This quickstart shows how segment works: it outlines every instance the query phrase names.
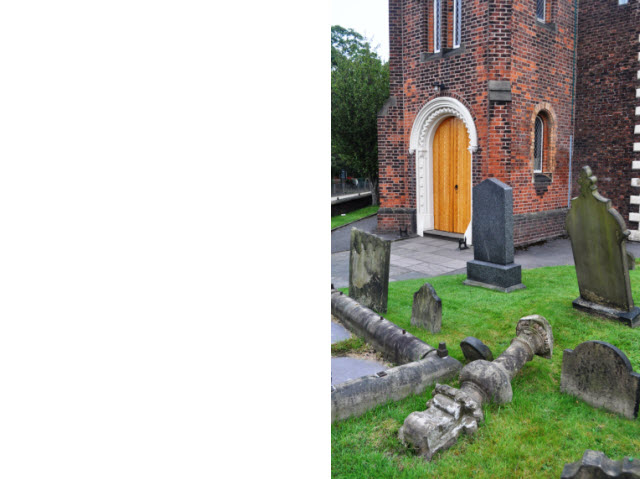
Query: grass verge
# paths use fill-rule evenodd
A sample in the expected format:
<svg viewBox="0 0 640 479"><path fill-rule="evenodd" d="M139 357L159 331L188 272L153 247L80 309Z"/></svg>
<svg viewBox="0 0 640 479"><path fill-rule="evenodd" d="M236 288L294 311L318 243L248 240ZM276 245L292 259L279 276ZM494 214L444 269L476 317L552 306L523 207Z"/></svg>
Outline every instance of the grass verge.
<svg viewBox="0 0 640 479"><path fill-rule="evenodd" d="M476 336L490 347L495 358L505 350L514 336L517 319L530 314L542 314L552 326L554 337L553 359L549 361L535 356L512 380L513 402L499 406L490 403L484 407L485 419L474 436L460 438L454 446L438 455L429 463L405 450L396 437L399 429L410 412L426 409L426 401L432 397L433 386L422 394L380 406L358 417L332 424L332 477L341 478L558 478L565 463L579 461L586 449L602 450L611 459L618 460L625 456L637 457L640 447L640 423L588 405L559 391L563 349L574 349L580 342L597 339L608 342L619 348L628 356L635 371L640 371L640 332L615 322L591 316L573 309L571 302L579 295L574 266L558 266L522 271L525 289L506 294L480 288L463 286L464 275L395 282L389 284L388 312L385 317L433 346L445 340L451 356L465 363L459 344L467 336ZM412 296L426 280L433 285L443 303L442 331L434 335L410 325ZM634 298L640 298L640 270L630 271Z"/></svg>
<svg viewBox="0 0 640 479"><path fill-rule="evenodd" d="M348 213L343 216L340 215L331 217L331 228L332 230L336 228L353 222L363 218L377 213L379 206L370 206Z"/></svg>
<svg viewBox="0 0 640 479"><path fill-rule="evenodd" d="M371 348L361 338L357 337L351 337L351 338L335 343L331 345L331 356L344 356L350 353L362 353L369 350Z"/></svg>

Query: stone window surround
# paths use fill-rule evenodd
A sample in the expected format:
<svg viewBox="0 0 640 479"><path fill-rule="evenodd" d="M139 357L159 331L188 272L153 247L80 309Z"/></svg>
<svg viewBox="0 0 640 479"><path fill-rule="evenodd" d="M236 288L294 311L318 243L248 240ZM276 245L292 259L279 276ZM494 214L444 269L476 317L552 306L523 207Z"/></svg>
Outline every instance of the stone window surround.
<svg viewBox="0 0 640 479"><path fill-rule="evenodd" d="M456 33L456 22L459 22L459 37L462 37L462 23L461 21L463 4L463 0L420 0L425 2L427 11L429 12L423 26L426 30L428 42L433 42L432 48L427 46L427 53L420 53L420 61L422 62L439 59L459 54L465 51L461 38L457 38ZM448 32L448 26L452 26L451 38L443 38L443 33ZM460 18L459 20L456 15L456 4L459 4ZM435 22L436 16L439 16L438 31L436 31ZM451 10L446 10L449 5Z"/></svg>
<svg viewBox="0 0 640 479"><path fill-rule="evenodd" d="M543 102L536 105L531 116L530 123L531 140L530 143L530 168L532 176L532 183L547 178L545 181L552 181L553 173L556 167L557 131L556 124L557 126L556 115L554 110L550 103ZM535 161L534 157L535 137L535 123L538 116L543 120L545 143L543 147L543 154L542 171L535 171L534 167Z"/></svg>

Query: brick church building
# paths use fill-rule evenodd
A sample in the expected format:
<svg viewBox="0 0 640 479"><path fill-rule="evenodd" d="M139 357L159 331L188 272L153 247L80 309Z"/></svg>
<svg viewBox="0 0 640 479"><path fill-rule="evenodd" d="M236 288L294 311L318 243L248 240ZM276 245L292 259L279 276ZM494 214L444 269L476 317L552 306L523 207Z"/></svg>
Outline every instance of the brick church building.
<svg viewBox="0 0 640 479"><path fill-rule="evenodd" d="M570 198L577 194L576 180L581 166L589 164L598 178L599 190L625 218L633 239L639 240L640 206L640 0L424 0L389 0L390 48L390 97L378 115L380 209L378 213L378 231L395 233L401 228L421 235L432 230L465 235L471 243L472 187L486 178L494 176L513 188L514 244L524 245L562 235Z"/></svg>

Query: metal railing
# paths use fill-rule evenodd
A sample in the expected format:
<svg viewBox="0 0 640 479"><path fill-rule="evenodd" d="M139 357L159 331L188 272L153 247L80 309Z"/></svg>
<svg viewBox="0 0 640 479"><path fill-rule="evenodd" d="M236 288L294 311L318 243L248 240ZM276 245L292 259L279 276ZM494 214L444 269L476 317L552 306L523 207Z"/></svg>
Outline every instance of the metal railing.
<svg viewBox="0 0 640 479"><path fill-rule="evenodd" d="M363 193L371 191L371 184L367 179L361 178L337 179L333 178L332 181L331 197L343 196L351 194Z"/></svg>

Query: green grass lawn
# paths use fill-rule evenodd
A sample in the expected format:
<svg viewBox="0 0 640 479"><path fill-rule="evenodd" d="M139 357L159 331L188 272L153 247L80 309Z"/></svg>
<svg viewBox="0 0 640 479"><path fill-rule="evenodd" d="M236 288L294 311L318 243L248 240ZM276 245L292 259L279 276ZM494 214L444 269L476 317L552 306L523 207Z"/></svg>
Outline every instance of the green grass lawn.
<svg viewBox="0 0 640 479"><path fill-rule="evenodd" d="M397 439L398 430L411 412L425 409L426 401L432 397L433 385L422 394L380 406L358 417L340 421L332 425L332 478L559 478L564 464L580 460L586 449L602 450L610 459L618 460L625 456L640 457L640 423L591 406L559 391L563 349L572 349L585 340L603 340L619 348L628 356L635 371L640 371L640 328L635 330L616 322L597 318L574 310L571 303L579 294L574 266L558 266L522 271L525 289L506 294L475 287L462 286L465 275L449 276L390 283L387 318L434 347L445 341L451 355L465 364L459 344L466 336L475 336L488 345L496 358L510 345L518 319L531 314L543 315L553 327L554 343L553 358L549 361L536 356L512 379L513 400L509 405L484 405L485 419L474 436L460 438L455 446L436 455L432 462L426 462L403 447ZM443 302L442 331L434 335L410 325L413 293L426 281L432 284ZM634 297L640 302L640 270L630 271ZM459 388L458 380L448 383Z"/></svg>
<svg viewBox="0 0 640 479"><path fill-rule="evenodd" d="M348 213L344 216L339 215L331 217L331 229L348 224L363 218L377 213L379 206L370 206Z"/></svg>

